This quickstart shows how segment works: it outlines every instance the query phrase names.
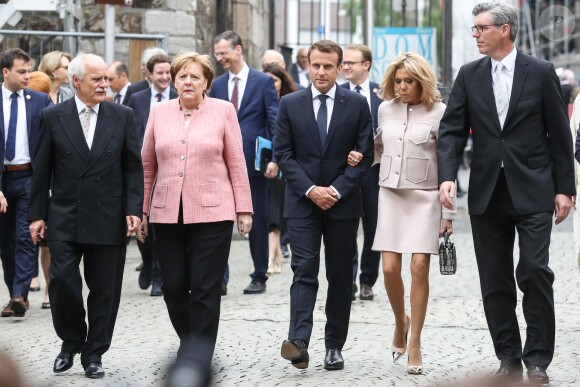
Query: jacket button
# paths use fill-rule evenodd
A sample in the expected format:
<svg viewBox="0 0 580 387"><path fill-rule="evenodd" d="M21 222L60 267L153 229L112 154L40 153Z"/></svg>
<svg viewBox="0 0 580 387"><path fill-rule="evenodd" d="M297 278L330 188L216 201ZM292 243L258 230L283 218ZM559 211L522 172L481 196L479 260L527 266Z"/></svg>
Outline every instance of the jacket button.
<svg viewBox="0 0 580 387"><path fill-rule="evenodd" d="M323 158L322 161L323 162L327 161Z"/></svg>
<svg viewBox="0 0 580 387"><path fill-rule="evenodd" d="M96 182L101 182L101 178L100 177L96 179Z"/></svg>
<svg viewBox="0 0 580 387"><path fill-rule="evenodd" d="M180 155L180 160L182 160L182 162L185 158L186 157L182 155L181 157Z"/></svg>
<svg viewBox="0 0 580 387"><path fill-rule="evenodd" d="M101 206L101 202L99 201L96 202L97 207L100 207Z"/></svg>
<svg viewBox="0 0 580 387"><path fill-rule="evenodd" d="M83 178L79 178L78 181L81 182L83 181Z"/></svg>
<svg viewBox="0 0 580 387"><path fill-rule="evenodd" d="M77 204L78 206L82 206L83 202L82 204L82 201L78 201Z"/></svg>
<svg viewBox="0 0 580 387"><path fill-rule="evenodd" d="M180 142L183 144L187 143L186 142L183 138Z"/></svg>
<svg viewBox="0 0 580 387"><path fill-rule="evenodd" d="M110 152L109 150L107 153L107 156L111 156L112 154L111 150Z"/></svg>
<svg viewBox="0 0 580 387"><path fill-rule="evenodd" d="M183 172L179 172L178 175L179 177L183 177Z"/></svg>

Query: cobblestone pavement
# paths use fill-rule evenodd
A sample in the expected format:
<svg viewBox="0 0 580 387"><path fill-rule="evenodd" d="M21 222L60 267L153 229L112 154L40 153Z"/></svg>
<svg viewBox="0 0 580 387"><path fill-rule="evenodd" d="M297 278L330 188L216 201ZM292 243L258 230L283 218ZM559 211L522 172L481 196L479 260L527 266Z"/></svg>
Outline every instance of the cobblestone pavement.
<svg viewBox="0 0 580 387"><path fill-rule="evenodd" d="M325 371L322 366L324 355L324 301L327 288L322 260L319 293L314 318L314 330L309 351L311 356L310 369L297 370L280 357L280 345L287 335L289 316L289 292L292 276L287 260L282 274L271 276L266 294L250 296L241 293L250 280L251 261L246 240L233 241L230 258L231 278L227 296L223 297L220 329L214 360L214 386L431 386L460 381L496 370L498 365L484 318L472 242L466 208L466 198L459 201L460 218L455 225L456 233L453 238L458 252L458 273L453 276L440 276L436 258L431 261L431 295L423 337L424 376L411 376L406 373L406 355L396 365L391 361L390 346L394 327L392 314L382 283L382 274L375 286L375 301L353 301L349 335L344 351L345 369L341 371ZM94 381L87 380L78 361L71 370L59 375L52 374L53 359L59 352L60 342L53 329L49 311L41 310L42 292L30 293L31 309L24 318L0 318L0 349L9 353L15 359L30 386L162 386L167 365L175 355L178 339L169 321L163 299L149 296L149 292L138 289L136 266L141 258L133 242L128 250L121 304L112 346L102 359L107 374L104 380ZM580 386L580 377L577 371L580 363L580 274L573 252L573 239L571 223L569 219L554 230L551 247L551 266L556 275L555 290L557 329L555 357L549 371L553 386ZM522 336L526 333L521 309L521 293L519 293L518 314ZM404 256L404 278L408 288L410 277L408 268L409 256ZM0 284L0 302L8 300L6 287Z"/></svg>

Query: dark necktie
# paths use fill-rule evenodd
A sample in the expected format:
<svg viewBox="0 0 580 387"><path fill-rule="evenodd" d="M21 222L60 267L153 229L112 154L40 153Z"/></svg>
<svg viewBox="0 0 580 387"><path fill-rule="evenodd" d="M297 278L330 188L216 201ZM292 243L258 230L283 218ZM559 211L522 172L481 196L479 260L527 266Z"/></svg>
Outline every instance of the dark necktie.
<svg viewBox="0 0 580 387"><path fill-rule="evenodd" d="M355 87L355 91L360 94L361 94L361 91L362 89L360 85L358 85Z"/></svg>
<svg viewBox="0 0 580 387"><path fill-rule="evenodd" d="M161 102L163 95L162 93L158 93L156 94L157 100L157 102Z"/></svg>
<svg viewBox="0 0 580 387"><path fill-rule="evenodd" d="M321 93L318 97L320 101L320 107L318 111L317 118L317 124L320 138L322 146L324 147L326 142L327 132L327 108L326 101L328 96Z"/></svg>
<svg viewBox="0 0 580 387"><path fill-rule="evenodd" d="M239 94L238 89L238 82L239 78L236 76L233 78L234 82L234 87L232 93L231 100L231 102L234 106L237 113L238 111Z"/></svg>
<svg viewBox="0 0 580 387"><path fill-rule="evenodd" d="M116 93L118 94L115 97L114 102L117 103L121 103L121 97L120 93Z"/></svg>
<svg viewBox="0 0 580 387"><path fill-rule="evenodd" d="M10 111L10 116L8 128L8 132L5 151L5 156L8 161L12 161L15 157L16 135L17 124L18 108L18 102L17 98L20 96L16 93L12 93L11 97L12 99Z"/></svg>

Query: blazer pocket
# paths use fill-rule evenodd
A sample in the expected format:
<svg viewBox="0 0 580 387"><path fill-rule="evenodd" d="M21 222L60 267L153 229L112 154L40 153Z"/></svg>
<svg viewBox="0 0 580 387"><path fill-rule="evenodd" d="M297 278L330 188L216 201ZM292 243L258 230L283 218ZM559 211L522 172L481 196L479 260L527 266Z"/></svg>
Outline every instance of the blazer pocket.
<svg viewBox="0 0 580 387"><path fill-rule="evenodd" d="M406 174L406 179L416 184L426 181L429 169L429 159L425 158L407 157L406 159L407 163Z"/></svg>
<svg viewBox="0 0 580 387"><path fill-rule="evenodd" d="M389 179L391 166L392 157L388 155L383 155L381 156L380 167L379 176L382 181Z"/></svg>
<svg viewBox="0 0 580 387"><path fill-rule="evenodd" d="M201 194L201 203L203 207L213 207L220 206L221 202L220 196L217 184L204 184L200 186Z"/></svg>
<svg viewBox="0 0 580 387"><path fill-rule="evenodd" d="M410 141L416 144L421 144L427 142L429 138L433 124L431 123L425 123L418 122L410 124L410 130L409 137Z"/></svg>
<svg viewBox="0 0 580 387"><path fill-rule="evenodd" d="M163 185L161 186L157 185L155 188L153 195L152 203L153 207L158 208L165 208L166 206L167 195L168 187Z"/></svg>
<svg viewBox="0 0 580 387"><path fill-rule="evenodd" d="M535 156L528 158L527 164L529 168L534 169L540 168L541 167L546 166L550 163L550 159L549 156L545 155L537 155L539 156Z"/></svg>

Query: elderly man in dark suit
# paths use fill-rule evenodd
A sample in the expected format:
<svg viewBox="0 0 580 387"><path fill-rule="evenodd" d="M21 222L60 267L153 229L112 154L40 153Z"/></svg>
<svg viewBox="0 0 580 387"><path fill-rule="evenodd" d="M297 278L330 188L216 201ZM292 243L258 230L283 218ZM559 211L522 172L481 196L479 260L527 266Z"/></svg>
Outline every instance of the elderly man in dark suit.
<svg viewBox="0 0 580 387"><path fill-rule="evenodd" d="M30 208L28 214L30 233L35 243L46 236L52 257L50 272L51 283L49 288L54 328L62 343L61 351L54 363L53 371L57 373L71 369L75 355L81 352L81 362L88 378L101 378L105 375L100 358L110 347L120 299L126 248L126 238L138 229L141 220L143 197L143 171L132 109L105 100L108 83L108 68L100 57L85 53L75 58L69 65L68 74L76 93L76 97L43 111L41 133L36 154L38 166L33 172ZM78 266L82 257L84 264L84 277L89 289L86 312L83 304L82 279ZM52 198L48 199L48 187L52 187ZM88 328L84 315L88 313ZM49 226L45 234L45 221Z"/></svg>
<svg viewBox="0 0 580 387"><path fill-rule="evenodd" d="M214 80L209 96L232 102L236 110L242 134L244 153L249 176L253 207L253 227L249 235L250 249L254 266L254 272L250 275L252 280L244 290L244 294L259 294L266 291L268 257L267 178L275 178L278 174L278 168L275 162L268 163L265 173L255 170L255 154L256 140L258 136L272 140L278 108L278 97L272 77L248 66L244 60L243 53L243 44L240 36L232 31L225 31L214 39L215 55L218 61L228 72ZM225 279L227 283L228 270Z"/></svg>
<svg viewBox="0 0 580 387"><path fill-rule="evenodd" d="M1 313L1 317L23 317L28 309L28 296L31 280L34 275L35 263L37 259L37 251L28 232L26 216L28 210L32 171L36 167L35 152L40 130L40 118L42 109L52 104L47 94L26 89L30 78L30 57L21 49L9 49L0 55L0 65L4 80L1 87L0 126L0 159L2 163L0 174L0 253L4 274L4 279L10 293L10 300Z"/></svg>
<svg viewBox="0 0 580 387"><path fill-rule="evenodd" d="M374 300L373 287L378 277L378 272L380 261L380 252L371 250L374 239L377 223L379 184L378 186L380 164L373 165L366 175L361 188L364 215L362 221L364 236L364 243L360 258L360 290L359 299L364 300ZM370 108L372 117L373 135L377 133L378 123L378 109L382 99L377 96L378 84L370 81L369 72L372 66L372 52L367 46L360 44L351 44L346 48L342 64L344 76L348 81L340 86L356 92L365 97ZM356 300L356 277L358 266L358 248L356 244L353 253L353 283L352 300Z"/></svg>
<svg viewBox="0 0 580 387"><path fill-rule="evenodd" d="M313 324L313 312L316 300L321 239L325 246L326 277L329 283L325 310L327 318L325 341L326 351L323 367L328 370L343 369L344 363L341 352L347 336L351 305L352 277L352 257L359 219L363 214L360 186L373 158L372 119L367 101L361 95L338 86L335 81L342 67L342 50L338 44L329 40L321 40L311 46L308 52L312 86L282 98L277 120L275 150L276 156L287 182L284 215L287 219L292 255L293 282L290 290L291 304L291 315L288 339L282 344L281 355L295 367L302 369L309 366L308 348ZM347 157L354 148L364 155L362 161L355 167L347 166Z"/></svg>
<svg viewBox="0 0 580 387"><path fill-rule="evenodd" d="M496 355L502 364L494 376L505 381L522 380L522 360L526 367L529 380L537 384L548 384L549 380L546 370L553 358L555 337L553 289L554 274L548 265L552 215L557 225L567 217L575 194L573 148L567 115L558 78L551 63L518 52L514 46L518 25L518 11L513 6L496 2L477 4L472 12L475 17L472 32L480 52L486 57L460 67L439 131L438 153L441 204L451 209L451 198L455 193L455 181L462 151L472 128L473 132L473 151L468 202L484 308ZM519 326L515 310L517 302L516 283L523 293L522 306L527 325L525 345L522 350ZM514 275L513 249L516 231L519 239L520 255Z"/></svg>

